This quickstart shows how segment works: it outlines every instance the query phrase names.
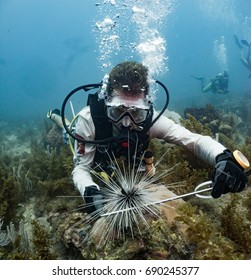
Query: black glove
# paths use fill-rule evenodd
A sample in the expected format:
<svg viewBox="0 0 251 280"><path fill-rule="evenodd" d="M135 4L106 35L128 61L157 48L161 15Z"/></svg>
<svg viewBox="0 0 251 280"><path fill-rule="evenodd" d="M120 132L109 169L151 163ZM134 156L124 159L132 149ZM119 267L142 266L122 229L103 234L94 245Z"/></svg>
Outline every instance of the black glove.
<svg viewBox="0 0 251 280"><path fill-rule="evenodd" d="M98 210L103 207L103 203L102 201L103 197L100 191L96 186L89 186L85 188L84 195L84 199L87 204L86 208L86 212L89 214L90 214Z"/></svg>
<svg viewBox="0 0 251 280"><path fill-rule="evenodd" d="M224 194L230 192L234 193L242 191L246 186L248 181L247 176L244 172L244 170L235 159L231 152L229 150L225 150L222 154L219 154L216 158L216 164L214 169L212 173L212 190L211 194L213 198L217 198Z"/></svg>

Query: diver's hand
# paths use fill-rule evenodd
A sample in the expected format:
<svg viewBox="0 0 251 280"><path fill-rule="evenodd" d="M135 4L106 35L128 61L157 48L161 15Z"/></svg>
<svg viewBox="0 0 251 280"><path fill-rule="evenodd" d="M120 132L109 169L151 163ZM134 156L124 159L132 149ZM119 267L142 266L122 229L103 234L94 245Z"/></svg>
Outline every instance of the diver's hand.
<svg viewBox="0 0 251 280"><path fill-rule="evenodd" d="M60 116L60 110L58 109L52 109L54 110L49 110L47 113L47 118L51 118L52 114L56 114Z"/></svg>
<svg viewBox="0 0 251 280"><path fill-rule="evenodd" d="M84 195L84 199L87 205L86 208L87 213L90 214L102 208L103 204L102 199L103 201L103 197L99 189L95 186L89 186L85 188Z"/></svg>
<svg viewBox="0 0 251 280"><path fill-rule="evenodd" d="M235 159L232 154L229 150L225 150L224 152L216 157L216 164L212 174L212 190L211 194L213 198L219 198L223 194L230 192L234 193L242 191L247 185L248 181L247 176L244 172L244 170Z"/></svg>

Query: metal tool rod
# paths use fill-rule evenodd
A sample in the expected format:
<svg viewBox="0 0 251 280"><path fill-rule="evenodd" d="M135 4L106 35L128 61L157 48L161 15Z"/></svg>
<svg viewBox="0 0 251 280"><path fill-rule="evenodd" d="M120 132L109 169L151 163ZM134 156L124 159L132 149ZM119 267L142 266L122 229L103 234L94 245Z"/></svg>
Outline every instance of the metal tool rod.
<svg viewBox="0 0 251 280"><path fill-rule="evenodd" d="M173 197L167 198L159 201L153 202L144 205L147 206L145 207L149 206L163 203L175 200L189 196L194 195L208 191L211 191L212 189L212 187L210 187L208 188L199 190L188 193L181 195L180 195ZM131 208L127 208L111 212L106 213L101 215L101 217L109 216L112 215L120 213L127 211L135 210L137 208L135 207L129 207ZM207 185L211 183L211 181L207 181L197 186L197 188L203 184L203 185Z"/></svg>

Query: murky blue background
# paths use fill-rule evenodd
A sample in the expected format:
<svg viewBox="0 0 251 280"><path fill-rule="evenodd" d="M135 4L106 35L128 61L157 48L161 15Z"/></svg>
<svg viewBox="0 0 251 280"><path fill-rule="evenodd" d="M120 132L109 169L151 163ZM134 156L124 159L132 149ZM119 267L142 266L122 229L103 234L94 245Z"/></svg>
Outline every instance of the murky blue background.
<svg viewBox="0 0 251 280"><path fill-rule="evenodd" d="M49 108L61 107L62 102L67 93L76 87L88 83L100 82L107 70L101 67L100 56L100 35L95 27L95 23L109 15L109 11L117 8L108 1L77 0L0 0L0 120L31 118L44 118ZM166 42L166 65L168 69L155 78L164 82L169 89L171 96L169 108L181 113L183 109L189 106L200 106L209 103L215 104L229 100L233 101L236 96L240 97L250 90L251 80L248 76L249 72L240 62L240 51L234 41L233 34L237 34L240 39L251 40L251 4L250 0L184 0L170 1L165 2L170 3L172 10L161 23L158 30ZM226 50L227 67L230 75L230 93L226 96L213 95L212 93L201 94L199 83L189 75L203 76L209 79L221 71L222 66L214 51L214 45L216 40L220 41L224 36L224 46ZM130 11L118 19L120 25L116 26L119 35L123 38L123 30L118 29L123 25L128 25L134 30L134 26L130 19ZM110 56L110 63L115 64L126 59L125 54L118 51ZM137 29L128 35L127 40L138 44ZM140 56L133 51L130 58L140 60ZM114 1L121 4L127 2L136 5L138 1L127 1ZM160 108L161 96L156 102L156 107ZM147 6L148 1L141 0L144 4ZM86 98L82 100L84 107Z"/></svg>

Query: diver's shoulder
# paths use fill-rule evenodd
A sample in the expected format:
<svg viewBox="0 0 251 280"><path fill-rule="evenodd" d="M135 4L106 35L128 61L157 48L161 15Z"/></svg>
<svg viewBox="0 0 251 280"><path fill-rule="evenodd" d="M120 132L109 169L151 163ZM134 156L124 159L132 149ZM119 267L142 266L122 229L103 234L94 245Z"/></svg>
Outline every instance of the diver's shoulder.
<svg viewBox="0 0 251 280"><path fill-rule="evenodd" d="M90 107L88 106L86 106L83 108L82 109L78 114L80 116L84 118L90 118L91 116Z"/></svg>

